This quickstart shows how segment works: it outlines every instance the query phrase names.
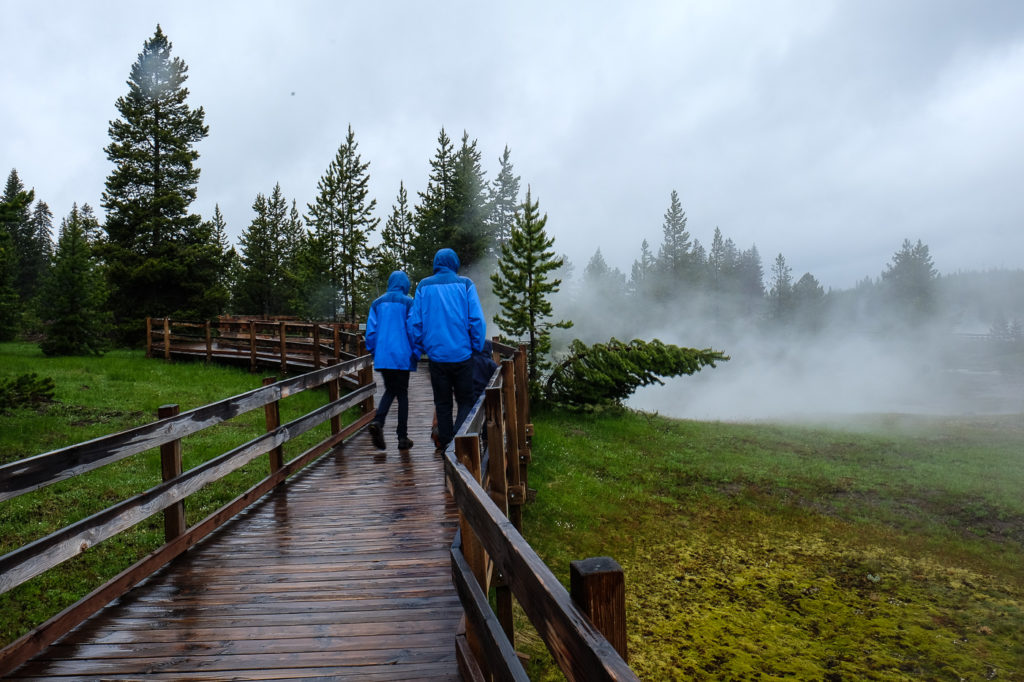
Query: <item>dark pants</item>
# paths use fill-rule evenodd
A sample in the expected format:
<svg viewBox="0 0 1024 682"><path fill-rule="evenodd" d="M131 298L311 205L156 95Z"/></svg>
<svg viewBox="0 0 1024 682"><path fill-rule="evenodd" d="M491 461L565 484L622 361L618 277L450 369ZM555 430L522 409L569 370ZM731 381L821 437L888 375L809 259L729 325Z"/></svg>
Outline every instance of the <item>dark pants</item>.
<svg viewBox="0 0 1024 682"><path fill-rule="evenodd" d="M462 423L474 405L472 362L468 359L457 363L430 362L430 375L438 426L438 433L441 449L445 448L453 439L456 430ZM454 423L452 417L452 401L453 395L457 406L457 413Z"/></svg>
<svg viewBox="0 0 1024 682"><path fill-rule="evenodd" d="M399 439L407 437L408 409L409 404L408 397L408 388L410 372L406 370L380 369L379 371L383 378L385 389L378 406L375 420L383 427L384 423L393 400L397 399L398 405L398 420L396 432Z"/></svg>

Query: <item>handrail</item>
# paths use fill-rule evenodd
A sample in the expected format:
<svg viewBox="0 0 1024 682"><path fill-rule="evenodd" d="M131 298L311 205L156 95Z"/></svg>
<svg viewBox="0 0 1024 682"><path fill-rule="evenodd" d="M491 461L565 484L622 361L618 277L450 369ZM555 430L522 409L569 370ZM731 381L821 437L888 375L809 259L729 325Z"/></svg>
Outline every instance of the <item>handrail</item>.
<svg viewBox="0 0 1024 682"><path fill-rule="evenodd" d="M578 600L576 583L571 596L521 535L521 506L527 499L526 466L531 460L529 410L526 381L524 346L516 348L495 341L492 347L501 363L445 453L445 475L460 515L460 530L451 549L453 580L466 613L465 634L456 638L457 659L464 679L491 678L513 681L529 679L515 653L511 597L515 596L568 680L577 681L630 681L639 679L625 661L624 623L592 622L589 615L624 612L624 601L613 608L590 609L592 602L602 602L604 595L588 593ZM496 588L497 615L492 611L486 596L492 587ZM605 636L612 631L616 647Z"/></svg>
<svg viewBox="0 0 1024 682"><path fill-rule="evenodd" d="M365 351L358 326L352 323L299 321L294 319L265 319L223 316L214 320L201 323L163 318L146 318L146 357L185 357L202 358L209 362L215 358L248 364L254 372L258 366L280 367L283 373L291 369L306 370L323 368L331 357L336 362L364 355Z"/></svg>
<svg viewBox="0 0 1024 682"><path fill-rule="evenodd" d="M0 594L82 553L86 549L127 529L163 510L165 517L165 544L72 606L0 650L0 676L6 675L149 575L192 546L310 462L364 427L374 417L372 358L366 355L263 387L176 415L177 406L165 406L173 415L136 428L46 453L0 467L0 500L9 499L160 446L165 482L0 557ZM181 438L261 407L267 411L267 433L181 473ZM269 452L270 475L202 521L190 527L184 524L181 503L195 492ZM328 403L280 426L276 404L280 399L327 384ZM330 420L331 434L287 463L280 458L280 447L311 429ZM361 404L363 415L343 429L339 417L347 409ZM360 386L342 396L338 386L353 374Z"/></svg>

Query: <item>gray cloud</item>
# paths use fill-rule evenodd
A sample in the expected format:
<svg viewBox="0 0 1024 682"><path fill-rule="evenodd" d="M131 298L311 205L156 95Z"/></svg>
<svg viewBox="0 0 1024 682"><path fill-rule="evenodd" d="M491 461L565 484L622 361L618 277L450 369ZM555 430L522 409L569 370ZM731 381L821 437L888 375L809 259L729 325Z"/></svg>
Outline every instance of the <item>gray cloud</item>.
<svg viewBox="0 0 1024 682"><path fill-rule="evenodd" d="M12 166L60 218L74 202L98 205L109 166L102 149L131 65L158 22L190 69L191 104L205 107L211 134L200 146L202 175L196 210L208 216L218 203L236 236L248 223L256 192L268 193L276 183L303 208L351 123L371 174L371 189L383 216L403 180L413 195L424 187L440 126L457 140L465 129L478 142L491 177L503 147L509 145L515 167L549 216L548 229L580 269L599 244L609 262L627 271L644 237L656 247L670 190L679 190L692 234L707 245L717 225L742 248L756 243L766 264L781 251L797 274L811 270L826 287L848 287L863 276L877 276L905 237L926 241L941 272L993 266L1024 267L1024 207L1017 197L1024 176L1024 133L1017 120L1024 109L1024 5L1016 2L958 2L590 3L578 5L533 2L497 7L476 3L183 2L172 7L126 2L87 4L65 1L29 4L2 0L4 17L0 42L6 85L0 116L4 173Z"/></svg>

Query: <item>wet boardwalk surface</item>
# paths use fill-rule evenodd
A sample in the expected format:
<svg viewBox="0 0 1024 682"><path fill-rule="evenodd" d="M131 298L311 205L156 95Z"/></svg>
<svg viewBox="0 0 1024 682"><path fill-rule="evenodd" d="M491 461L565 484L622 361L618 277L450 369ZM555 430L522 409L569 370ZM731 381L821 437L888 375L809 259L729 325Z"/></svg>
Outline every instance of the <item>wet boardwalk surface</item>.
<svg viewBox="0 0 1024 682"><path fill-rule="evenodd" d="M449 548L456 528L455 508L445 490L442 463L428 437L432 408L426 366L411 376L410 436L416 444L408 454L398 453L394 431L396 404L385 427L389 450L376 451L365 431L312 466L18 670L10 679L130 680L135 679L252 679L457 680L453 638L462 612L450 578Z"/></svg>

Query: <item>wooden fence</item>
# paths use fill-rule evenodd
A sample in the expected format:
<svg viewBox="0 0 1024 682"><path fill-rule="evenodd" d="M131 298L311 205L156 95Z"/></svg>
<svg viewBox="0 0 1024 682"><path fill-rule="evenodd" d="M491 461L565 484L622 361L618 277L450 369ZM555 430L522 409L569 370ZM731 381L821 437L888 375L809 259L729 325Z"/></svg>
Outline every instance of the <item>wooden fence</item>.
<svg viewBox="0 0 1024 682"><path fill-rule="evenodd" d="M259 319L223 316L212 321L201 322L177 321L166 318L146 318L146 357L190 358L247 364L253 372L262 366L279 367L281 372L298 371L303 372L326 366L331 359L337 362L366 354L358 326L351 323L304 322L291 319Z"/></svg>
<svg viewBox="0 0 1024 682"><path fill-rule="evenodd" d="M179 414L175 405L164 408L156 422L0 467L0 502L157 447L161 450L164 483L0 557L0 594L9 590L162 510L166 544L75 604L0 651L0 676L7 674L210 533L315 458L365 426L374 415L372 360L364 355ZM638 680L627 664L623 573L613 559L601 557L571 563L571 590L567 592L522 536L522 506L527 501L532 432L526 374L525 349L493 344L500 365L444 456L445 476L460 513L460 529L451 550L453 580L466 614L463 628L454 638L460 673L467 680L528 680L514 648L513 598L517 600L570 681ZM186 472L181 469L181 438L261 407L265 409L267 433ZM185 523L183 499L265 453L269 458L270 476L194 526ZM326 384L330 399L326 405L283 425L279 424L278 400ZM281 445L330 419L331 436L285 464ZM360 404L364 415L344 429L340 425L341 412ZM487 596L495 589L496 611L491 609ZM357 386L342 397L341 383Z"/></svg>
<svg viewBox="0 0 1024 682"><path fill-rule="evenodd" d="M160 448L164 483L0 557L0 594L84 552L92 546L134 526L155 513L163 511L166 544L28 634L0 650L0 676L5 675L200 540L310 462L365 426L374 415L372 358L363 356L263 387L179 414L176 405L162 407L157 421L133 429L0 466L0 502L153 449ZM259 408L264 408L267 433L182 473L181 438ZM270 474L265 479L203 520L189 527L184 518L184 499L264 454L268 454ZM280 399L327 384L329 403L281 426L278 407ZM331 435L285 464L282 445L330 419ZM353 423L342 429L340 414L359 404L364 414ZM348 379L358 387L342 396L340 384Z"/></svg>
<svg viewBox="0 0 1024 682"><path fill-rule="evenodd" d="M572 681L638 680L626 662L625 601L623 571L612 558L601 557L572 562L570 592L566 591L522 536L522 507L528 496L527 476L531 453L532 428L529 413L525 350L494 343L495 352L503 359L445 456L446 475L460 514L460 530L451 551L453 579L466 612L465 631L457 636L457 655L461 676L467 680L528 680L514 648L513 597L517 600L567 678ZM497 613L491 609L488 596L494 587Z"/></svg>

